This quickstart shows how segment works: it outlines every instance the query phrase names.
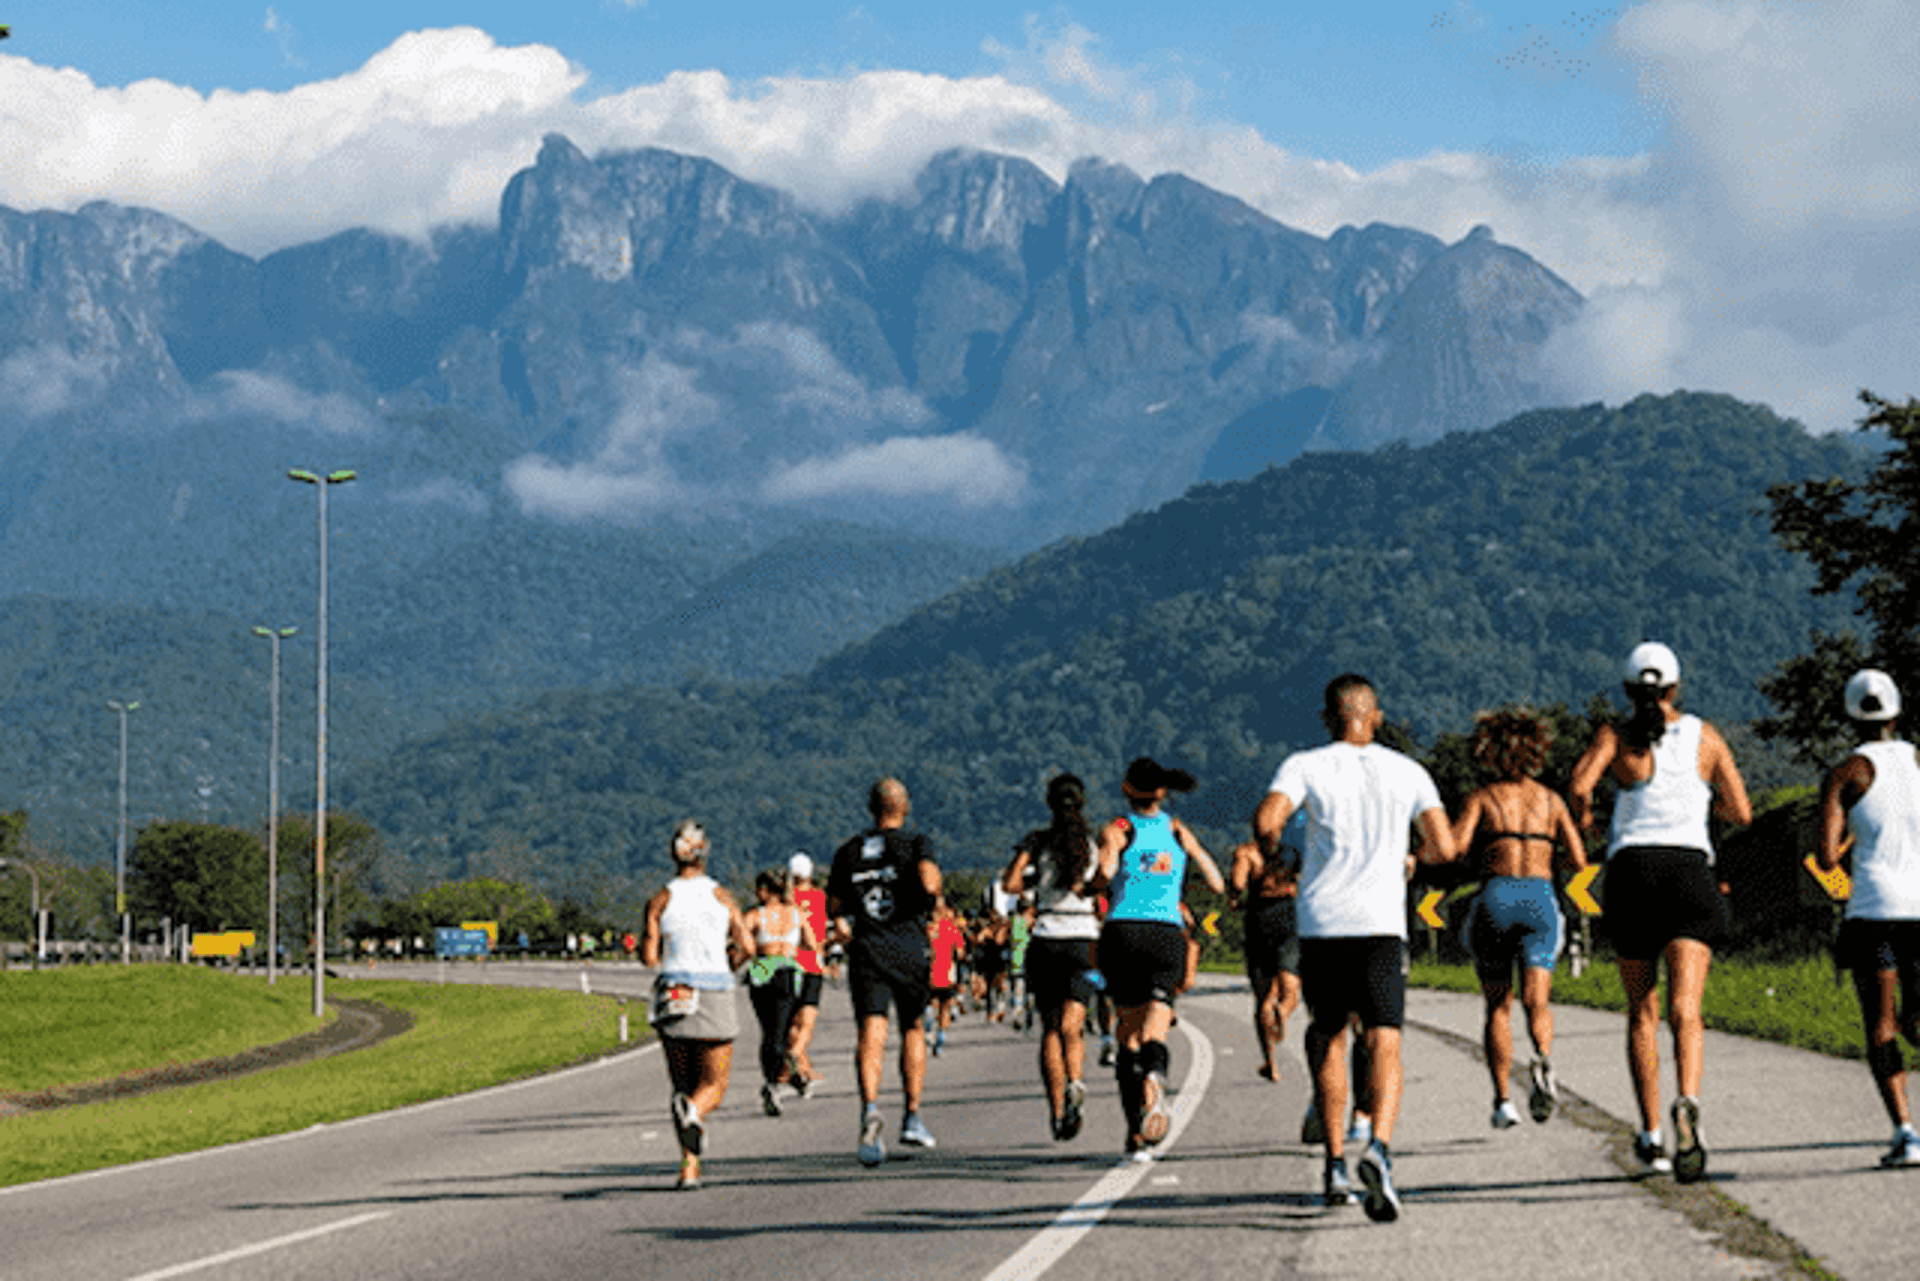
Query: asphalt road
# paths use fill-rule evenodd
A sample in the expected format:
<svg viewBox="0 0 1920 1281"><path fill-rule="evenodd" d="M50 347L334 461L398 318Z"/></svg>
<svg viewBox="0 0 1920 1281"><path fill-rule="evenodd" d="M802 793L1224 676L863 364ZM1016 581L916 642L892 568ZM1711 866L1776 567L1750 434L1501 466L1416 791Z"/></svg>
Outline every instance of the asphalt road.
<svg viewBox="0 0 1920 1281"><path fill-rule="evenodd" d="M1706 1130L1714 1177L1692 1189L1631 1174L1618 1162L1625 1082L1620 1016L1561 1008L1560 1075L1579 1100L1546 1125L1491 1131L1485 1070L1460 1038L1478 1035L1474 1000L1420 992L1411 999L1405 1114L1393 1148L1406 1212L1394 1226L1319 1204L1319 1155L1296 1142L1307 1095L1295 1031L1278 1085L1257 1077L1245 991L1210 980L1211 990L1186 998L1174 1040L1175 1128L1160 1160L1140 1167L1118 1161L1122 1124L1110 1074L1091 1069L1088 1129L1066 1145L1047 1137L1031 1038L970 1018L932 1065L925 1116L940 1145L869 1171L856 1163L851 1022L844 992L829 989L815 1058L829 1078L810 1100L791 1099L780 1119L761 1114L749 1041L740 1043L732 1094L713 1122L705 1190L679 1193L665 1070L653 1046L517 1085L273 1139L0 1191L0 1275L9 1278L563 1278L626 1275L731 1278L983 1277L1068 1279L1341 1276L1418 1279L1492 1275L1617 1278L1793 1276L1797 1241L1835 1275L1852 1278L1912 1276L1920 1235L1907 1208L1920 1177L1874 1170L1885 1128L1863 1067L1725 1037L1710 1046ZM578 984L580 967L447 966L446 979ZM643 992L646 976L631 966L587 970L594 990ZM888 1138L897 1130L898 1098L888 1065ZM1741 1213L1751 1204L1778 1232Z"/></svg>

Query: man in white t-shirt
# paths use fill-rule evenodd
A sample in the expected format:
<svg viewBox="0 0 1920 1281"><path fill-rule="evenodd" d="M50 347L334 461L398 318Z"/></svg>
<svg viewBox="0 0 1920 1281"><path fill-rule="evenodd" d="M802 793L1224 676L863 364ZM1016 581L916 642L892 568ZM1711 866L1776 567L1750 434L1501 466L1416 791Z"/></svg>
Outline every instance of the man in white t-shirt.
<svg viewBox="0 0 1920 1281"><path fill-rule="evenodd" d="M1419 857L1432 863L1456 857L1448 818L1431 777L1417 762L1374 741L1383 719L1374 687L1363 677L1347 674L1327 686L1323 715L1333 742L1286 758L1254 817L1254 836L1269 855L1278 848L1282 829L1296 810L1305 809L1307 829L1297 902L1302 992L1312 1016L1305 1043L1327 1146L1325 1193L1330 1205L1353 1199L1345 1163L1343 1126L1347 1103L1346 1028L1357 1017L1369 1061L1367 1094L1372 1113L1372 1139L1358 1161L1367 1214L1378 1222L1398 1218L1399 1201L1391 1180L1390 1141L1399 1110L1402 1087L1400 1040L1405 1007L1406 945L1406 885L1412 828L1425 837Z"/></svg>

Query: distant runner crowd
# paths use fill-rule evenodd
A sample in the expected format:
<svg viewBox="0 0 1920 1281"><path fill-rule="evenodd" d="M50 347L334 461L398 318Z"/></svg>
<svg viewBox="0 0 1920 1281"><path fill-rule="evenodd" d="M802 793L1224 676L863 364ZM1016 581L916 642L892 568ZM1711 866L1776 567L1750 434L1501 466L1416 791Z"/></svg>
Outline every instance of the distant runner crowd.
<svg viewBox="0 0 1920 1281"><path fill-rule="evenodd" d="M1470 749L1489 779L1450 816L1424 766L1376 740L1384 719L1377 690L1361 675L1345 674L1326 686L1322 714L1331 741L1283 760L1225 869L1165 803L1197 785L1192 774L1140 757L1119 780L1126 811L1096 827L1086 816L1086 784L1064 773L1046 787L1047 824L1023 836L979 914L963 919L947 901L931 840L910 827L911 797L899 778L880 779L867 797L871 824L836 849L821 886L805 852L759 878L748 910L707 874L708 835L690 820L671 835L676 877L648 902L640 957L658 971L652 1012L669 1073L682 1188L699 1188L709 1120L726 1094L740 1023L734 994L741 971L759 1028L760 1103L777 1117L783 1089L807 1096L820 1078L809 1053L825 975L843 970L856 1018L857 1160L868 1167L886 1161L887 1128L879 1103L891 1019L898 1019L902 1118L894 1140L908 1149L936 1146L920 1113L928 1063L965 1007L1039 1031L1039 1069L1055 1141L1077 1139L1084 1123L1089 1025L1099 1028L1125 1117L1124 1159L1149 1162L1172 1128L1169 1040L1177 997L1194 983L1199 944L1183 891L1192 874L1242 913L1262 1076L1278 1080L1276 1056L1289 1017L1305 1002L1304 1052L1314 1085L1300 1140L1324 1148L1322 1191L1327 1205L1359 1203L1374 1222L1400 1217L1391 1145L1403 1098L1401 1047L1408 970L1406 886L1417 865L1470 860L1480 879L1466 933L1485 1000L1484 1046L1493 1092L1490 1125L1505 1130L1523 1120L1511 1096L1515 978L1533 1050L1526 1077L1528 1115L1545 1123L1557 1104L1550 987L1566 931L1553 873L1584 869L1596 791L1611 779L1615 797L1606 849L1605 920L1628 1001L1627 1056L1639 1113L1634 1153L1645 1169L1688 1182L1704 1178L1702 998L1713 952L1730 937L1730 914L1713 868L1712 819L1743 826L1753 816L1729 745L1710 723L1680 709L1680 662L1665 644L1644 642L1623 663L1627 714L1598 728L1576 764L1565 798L1540 782L1552 734L1546 718L1520 705L1480 715ZM1852 872L1839 955L1852 972L1866 1030L1868 1065L1895 1132L1883 1166L1920 1166L1900 1039L1920 1044L1920 762L1898 733L1901 694L1886 673L1866 668L1849 679L1843 700L1861 745L1825 780L1819 866ZM1678 1092L1663 1115L1658 1046L1663 963Z"/></svg>

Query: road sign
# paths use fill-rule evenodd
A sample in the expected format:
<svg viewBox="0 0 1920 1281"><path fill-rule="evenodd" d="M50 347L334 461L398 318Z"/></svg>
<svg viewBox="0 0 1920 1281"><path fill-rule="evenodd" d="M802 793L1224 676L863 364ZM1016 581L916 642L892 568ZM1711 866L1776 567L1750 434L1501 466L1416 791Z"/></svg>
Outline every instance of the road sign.
<svg viewBox="0 0 1920 1281"><path fill-rule="evenodd" d="M1219 936L1218 923L1220 912L1216 910L1208 912L1202 921L1202 927L1207 934L1213 936Z"/></svg>
<svg viewBox="0 0 1920 1281"><path fill-rule="evenodd" d="M1578 909L1588 915L1603 915L1601 905L1593 895L1592 888L1603 868L1597 864L1588 867L1575 875L1567 884L1567 894Z"/></svg>
<svg viewBox="0 0 1920 1281"><path fill-rule="evenodd" d="M1438 915L1437 906L1445 896L1444 891L1436 889L1428 892L1422 899L1418 906L1418 912L1423 921L1433 928L1445 928L1445 921Z"/></svg>
<svg viewBox="0 0 1920 1281"><path fill-rule="evenodd" d="M440 957L485 956L489 950L489 938L484 930L453 927L438 927L435 932L435 954Z"/></svg>
<svg viewBox="0 0 1920 1281"><path fill-rule="evenodd" d="M1810 854L1804 859L1803 864L1816 881L1820 883L1830 897L1836 900L1847 900L1851 893L1851 881L1849 875L1844 868L1836 867L1830 871L1822 869L1815 855Z"/></svg>
<svg viewBox="0 0 1920 1281"><path fill-rule="evenodd" d="M256 937L253 931L229 931L220 933L195 932L192 936L191 954L196 957L238 957L243 949L255 947Z"/></svg>

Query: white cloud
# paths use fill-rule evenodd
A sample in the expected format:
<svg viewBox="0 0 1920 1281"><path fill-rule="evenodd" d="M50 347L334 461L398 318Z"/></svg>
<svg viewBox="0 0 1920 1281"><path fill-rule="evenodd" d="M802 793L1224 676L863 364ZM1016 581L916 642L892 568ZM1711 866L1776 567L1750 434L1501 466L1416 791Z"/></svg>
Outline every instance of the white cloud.
<svg viewBox="0 0 1920 1281"><path fill-rule="evenodd" d="M93 402L104 387L110 370L101 359L77 356L60 347L45 345L16 350L0 363L0 402L23 413L27 418L38 418Z"/></svg>
<svg viewBox="0 0 1920 1281"><path fill-rule="evenodd" d="M216 374L212 393L201 397L190 410L191 417L238 416L263 417L284 426L302 428L340 437L366 437L378 431L379 421L364 405L339 392L314 393L302 389L278 377L254 371L229 371Z"/></svg>
<svg viewBox="0 0 1920 1281"><path fill-rule="evenodd" d="M1920 61L1920 32L1900 0L1650 0L1627 11L1611 34L1611 53L1635 72L1642 102L1670 126L1653 154L1545 164L1514 156L1438 152L1367 170L1285 150L1246 126L1196 118L1181 80L1110 63L1091 29L1028 24L1024 46L988 45L1002 72L960 79L900 70L737 84L716 71L674 73L657 83L591 96L586 72L546 46L503 47L473 28L410 33L350 74L279 93L201 93L152 80L114 89L13 56L0 63L0 205L71 209L92 198L155 207L251 254L363 225L411 235L447 221L492 222L505 181L532 161L544 132L562 131L588 152L651 145L699 154L822 208L904 189L928 156L967 145L1026 157L1060 181L1076 158L1096 154L1145 174L1180 171L1316 235L1377 221L1419 228L1452 242L1484 222L1599 301L1586 332L1561 345L1569 397L1585 398L1654 377L1807 409L1807 420L1823 427L1851 420L1858 385L1898 394L1911 377L1909 335L1920 328L1920 295L1909 268L1920 216L1920 86L1902 71ZM1456 0L1451 19L1474 39L1485 14Z"/></svg>
<svg viewBox="0 0 1920 1281"><path fill-rule="evenodd" d="M931 498L951 501L969 509L1009 504L1021 498L1026 474L991 443L967 432L943 437L900 437L848 450L832 458L812 459L778 469L763 486L763 496L777 502L807 501L824 498Z"/></svg>

